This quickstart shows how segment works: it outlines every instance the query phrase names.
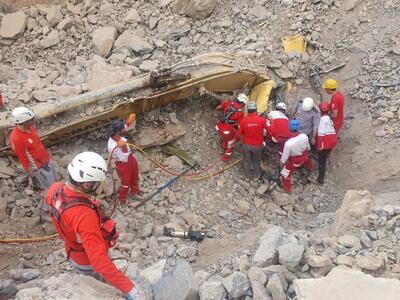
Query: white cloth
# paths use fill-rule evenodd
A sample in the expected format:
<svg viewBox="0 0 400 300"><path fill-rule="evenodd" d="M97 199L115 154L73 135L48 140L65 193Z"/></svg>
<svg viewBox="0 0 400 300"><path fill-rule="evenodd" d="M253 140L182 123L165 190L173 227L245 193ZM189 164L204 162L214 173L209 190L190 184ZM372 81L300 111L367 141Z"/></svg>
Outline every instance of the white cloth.
<svg viewBox="0 0 400 300"><path fill-rule="evenodd" d="M309 150L310 150L310 146L308 138L306 134L302 133L297 136L289 139L285 144L281 159L281 164L285 164L289 158L289 157L294 156L298 156L302 155L304 151Z"/></svg>
<svg viewBox="0 0 400 300"><path fill-rule="evenodd" d="M318 136L324 136L334 134L336 133L334 127L333 122L330 117L331 116L325 115L321 117L320 122L318 129Z"/></svg>
<svg viewBox="0 0 400 300"><path fill-rule="evenodd" d="M268 115L268 119L272 120L279 119L284 119L288 120L287 116L282 112L280 111L271 111Z"/></svg>
<svg viewBox="0 0 400 300"><path fill-rule="evenodd" d="M123 149L119 147L118 148L118 143L113 139L110 137L108 141L108 152L110 153L114 150L113 154L112 155L112 159L115 159L116 161L127 162L130 154L131 152L129 148L129 146L125 146L128 147L128 151L127 152L123 152ZM121 137L124 141L128 141L125 138ZM115 150L113 149L116 147L117 147Z"/></svg>

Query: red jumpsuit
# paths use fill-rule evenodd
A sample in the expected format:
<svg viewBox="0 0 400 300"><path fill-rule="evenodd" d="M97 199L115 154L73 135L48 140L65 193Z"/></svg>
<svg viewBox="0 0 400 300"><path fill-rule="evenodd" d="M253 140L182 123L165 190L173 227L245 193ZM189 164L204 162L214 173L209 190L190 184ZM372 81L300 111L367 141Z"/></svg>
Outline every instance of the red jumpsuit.
<svg viewBox="0 0 400 300"><path fill-rule="evenodd" d="M337 115L334 119L332 116L332 122L333 120L334 127L336 134L338 134L344 122L344 97L342 93L338 91L332 96L330 104L331 106L331 111L337 111Z"/></svg>
<svg viewBox="0 0 400 300"><path fill-rule="evenodd" d="M237 126L243 118L244 116L242 109L242 105L238 102L229 99L220 105L223 112L222 116L217 124L216 128L223 141L222 147L225 151L223 158L224 161L228 161L232 155L233 149L235 145L235 126Z"/></svg>
<svg viewBox="0 0 400 300"><path fill-rule="evenodd" d="M127 201L129 189L133 195L138 195L140 191L139 188L139 179L138 164L136 159L130 151L129 146L125 146L122 148L118 147L118 141L122 139L127 140L117 134L110 138L109 137L108 145L108 149L111 154L112 152L112 158L115 159L115 163L116 169L121 181L121 185L119 189L119 198L122 203L124 203Z"/></svg>
<svg viewBox="0 0 400 300"><path fill-rule="evenodd" d="M289 125L289 121L285 114L280 111L271 111L268 116L267 127L268 125L267 135L267 139L276 143L278 143L279 147L279 158L281 157L285 143L290 137Z"/></svg>
<svg viewBox="0 0 400 300"><path fill-rule="evenodd" d="M291 192L291 176L295 170L296 170L302 165L310 171L313 167L312 161L309 159L308 154L310 147L307 135L302 133L297 136L289 139L285 144L282 156L281 158L281 162L284 166L280 173L280 177L283 188L289 193Z"/></svg>
<svg viewBox="0 0 400 300"><path fill-rule="evenodd" d="M105 225L100 219L100 215L96 209L85 205L75 203L66 208L65 204L74 201L85 201L98 208L98 204L90 199L87 195L74 190L69 186L61 182L55 182L49 189L46 198L46 203L52 216L53 223L57 229L60 236L65 241L65 250L69 258L74 264L87 269L91 268L109 283L125 294L132 290L134 286L131 280L120 271L116 267L109 257L108 252L111 246L110 242L105 239L104 232Z"/></svg>

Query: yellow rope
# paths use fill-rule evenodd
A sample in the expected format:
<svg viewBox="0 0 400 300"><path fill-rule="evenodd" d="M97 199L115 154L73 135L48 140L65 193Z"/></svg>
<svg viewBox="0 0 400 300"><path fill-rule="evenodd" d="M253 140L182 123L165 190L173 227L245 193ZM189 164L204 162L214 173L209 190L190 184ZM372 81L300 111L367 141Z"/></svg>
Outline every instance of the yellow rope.
<svg viewBox="0 0 400 300"><path fill-rule="evenodd" d="M58 233L50 235L41 237L24 238L10 239L0 239L0 243L24 243L37 242L46 241L54 238L58 236Z"/></svg>

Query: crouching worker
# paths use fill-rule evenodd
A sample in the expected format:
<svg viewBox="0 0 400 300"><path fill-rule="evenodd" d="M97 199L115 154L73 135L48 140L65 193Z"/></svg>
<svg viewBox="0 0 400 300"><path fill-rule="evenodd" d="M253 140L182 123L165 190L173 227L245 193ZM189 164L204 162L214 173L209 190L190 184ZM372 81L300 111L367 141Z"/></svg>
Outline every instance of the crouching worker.
<svg viewBox="0 0 400 300"><path fill-rule="evenodd" d="M49 188L46 198L46 202L53 222L60 236L65 241L65 250L73 268L80 273L104 280L118 289L130 299L145 299L143 292L138 289L131 280L118 270L107 254L109 249L115 245L118 235L115 222L106 217L98 202L93 200L100 183L106 179L107 163L99 154L92 152L84 152L77 155L68 166L69 178L67 182L56 182Z"/></svg>
<svg viewBox="0 0 400 300"><path fill-rule="evenodd" d="M322 115L318 129L317 138L318 163L319 165L319 173L317 181L320 184L324 184L326 165L327 160L331 152L337 143L337 135L335 131L334 124L330 116L330 104L326 102L322 102L319 106Z"/></svg>
<svg viewBox="0 0 400 300"><path fill-rule="evenodd" d="M139 187L139 174L137 161L127 143L127 139L122 135L125 133L125 129L129 127L136 119L136 115L132 112L125 123L121 120L113 121L109 129L108 150L115 162L116 169L121 181L121 184L119 190L119 199L121 203L126 203L128 198L128 193L130 189L133 196L139 196L140 192Z"/></svg>
<svg viewBox="0 0 400 300"><path fill-rule="evenodd" d="M296 170L303 165L307 170L312 170L313 165L311 160L309 159L308 154L310 147L308 136L304 133L300 133L300 134L296 136L291 138L285 143L282 156L280 161L283 167L280 173L281 184L286 192L291 193L291 177L295 170ZM289 127L290 131L295 132L299 131L299 121L296 119L289 121Z"/></svg>
<svg viewBox="0 0 400 300"><path fill-rule="evenodd" d="M285 103L281 102L276 105L275 110L270 112L268 116L267 125L268 128L267 133L267 140L275 142L273 143L278 143L279 147L279 159L281 157L284 145L286 141L290 138L289 125L289 121L286 115L287 108Z"/></svg>
<svg viewBox="0 0 400 300"><path fill-rule="evenodd" d="M33 111L25 107L17 107L11 112L16 125L10 136L10 144L20 163L27 173L32 179L35 187L42 190L46 193L48 188L56 181L56 175L55 164L51 158L50 154L42 143L38 133L35 127L35 123L34 119L35 115ZM45 204L43 204L43 210L47 209Z"/></svg>

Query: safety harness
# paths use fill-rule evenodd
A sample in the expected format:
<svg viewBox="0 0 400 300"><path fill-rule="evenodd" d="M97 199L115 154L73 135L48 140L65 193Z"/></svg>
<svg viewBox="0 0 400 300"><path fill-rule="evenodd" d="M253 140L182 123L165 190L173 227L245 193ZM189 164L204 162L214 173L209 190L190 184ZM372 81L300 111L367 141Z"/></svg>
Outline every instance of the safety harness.
<svg viewBox="0 0 400 300"><path fill-rule="evenodd" d="M231 101L231 103L227 111L221 115L220 120L223 124L235 124L236 122L235 120L231 120L231 118L235 113L240 112L243 110L240 108L238 109L234 107L235 101Z"/></svg>
<svg viewBox="0 0 400 300"><path fill-rule="evenodd" d="M98 202L92 201L86 198L75 197L69 197L64 194L63 189L66 184L61 184L53 195L49 208L50 214L57 228L59 233L69 248L67 255L68 259L71 251L86 252L77 235L77 239L72 239L66 235L63 229L65 227L61 219L64 212L71 208L79 206L84 206L94 210L98 216L100 221L100 226L102 235L105 241L107 241L110 247L114 246L119 235L119 234L116 230L116 223L105 215Z"/></svg>

